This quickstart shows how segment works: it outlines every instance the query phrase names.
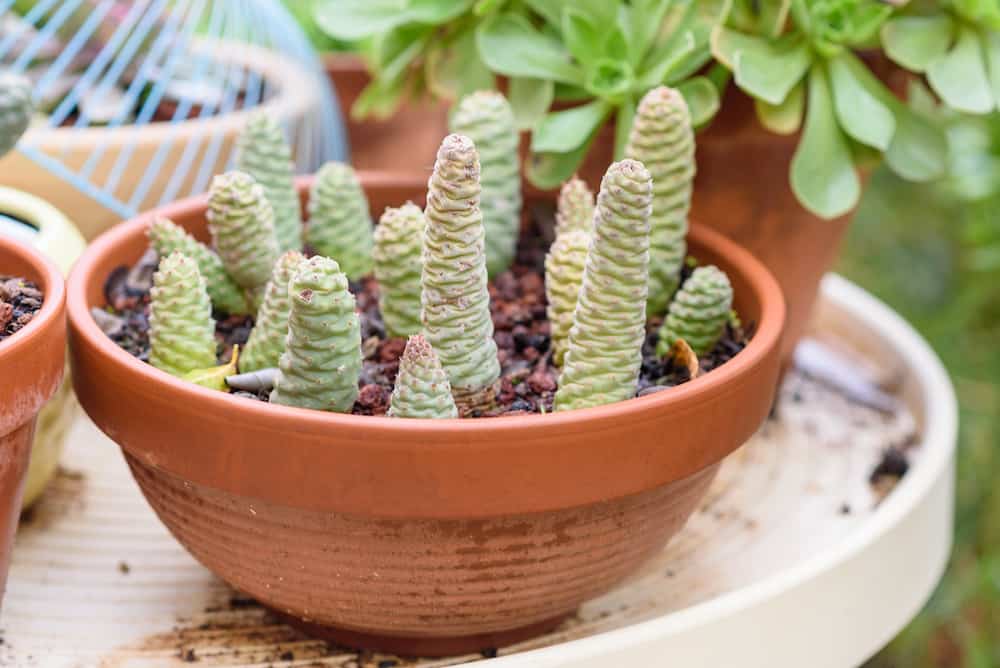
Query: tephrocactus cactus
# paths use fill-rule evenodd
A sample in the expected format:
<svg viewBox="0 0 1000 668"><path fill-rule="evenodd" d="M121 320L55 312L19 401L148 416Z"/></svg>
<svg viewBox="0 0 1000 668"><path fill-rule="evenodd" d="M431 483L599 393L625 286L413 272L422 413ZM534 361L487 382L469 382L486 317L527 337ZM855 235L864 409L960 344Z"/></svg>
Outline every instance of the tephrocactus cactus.
<svg viewBox="0 0 1000 668"><path fill-rule="evenodd" d="M733 291L727 275L715 266L697 267L679 291L670 305L666 318L659 332L659 340L656 351L659 356L666 355L673 343L679 338L684 339L694 352L700 356L709 352L721 337L732 309Z"/></svg>
<svg viewBox="0 0 1000 668"><path fill-rule="evenodd" d="M206 216L216 249L228 274L243 288L254 293L262 289L270 277L272 268L279 255L273 220L273 210L264 193L262 186L251 176L243 172L235 171L213 177L210 189L208 209Z"/></svg>
<svg viewBox="0 0 1000 668"><path fill-rule="evenodd" d="M481 207L486 234L486 262L489 275L494 276L509 268L515 253L520 224L521 206L521 184L518 148L519 137L511 107L503 95L495 91L479 91L466 96L459 101L450 122L451 132L467 136L474 142L479 154L481 166Z"/></svg>
<svg viewBox="0 0 1000 668"><path fill-rule="evenodd" d="M652 317L663 313L680 280L680 272L686 252L687 220L695 171L694 152L695 145L688 107L682 95L672 88L661 86L648 92L639 104L625 151L627 157L641 161L651 173L653 180L653 211L651 219L649 289L647 314Z"/></svg>
<svg viewBox="0 0 1000 668"><path fill-rule="evenodd" d="M152 365L175 376L182 376L192 370L213 367L216 363L216 342L214 336L214 322L211 316L211 304L204 280L195 261L179 252L174 252L162 259L154 276L151 298L149 322L150 353L149 360Z"/></svg>
<svg viewBox="0 0 1000 668"><path fill-rule="evenodd" d="M555 410L564 410L588 407L624 400L635 396L642 357L641 349L645 336L645 310L648 282L650 215L652 196L652 177L641 162L626 159L610 166L602 181L594 221L593 239L586 260L586 267L570 333L567 353L555 398Z"/></svg>
<svg viewBox="0 0 1000 668"><path fill-rule="evenodd" d="M250 314L252 310L243 290L228 275L218 255L209 248L195 239L182 228L168 219L157 217L150 225L148 232L151 245L162 258L174 252L180 252L195 261L206 285L214 309L229 314Z"/></svg>
<svg viewBox="0 0 1000 668"><path fill-rule="evenodd" d="M271 403L336 412L350 412L358 393L358 383L362 362L359 318L355 310L355 299L348 289L348 280L336 261L322 256L317 256L300 264L288 287L291 302L285 351L279 360L279 370L270 399Z"/></svg>
<svg viewBox="0 0 1000 668"><path fill-rule="evenodd" d="M0 72L0 157L14 147L29 125L33 111L32 92L31 82L22 76L7 72Z"/></svg>
<svg viewBox="0 0 1000 668"><path fill-rule="evenodd" d="M426 222L423 211L410 201L400 207L386 209L375 229L373 254L374 274L379 286L379 304L388 337L402 337L420 333L422 326L421 319L420 284L422 269L422 239Z"/></svg>
<svg viewBox="0 0 1000 668"><path fill-rule="evenodd" d="M580 229L589 233L592 227L595 205L594 196L584 181L575 175L562 186L559 194L555 219L555 233L556 239L565 232L572 229Z"/></svg>
<svg viewBox="0 0 1000 668"><path fill-rule="evenodd" d="M584 229L571 228L559 232L545 259L545 284L548 303L547 310L554 361L558 366L563 363L578 296L582 282L587 255L591 237Z"/></svg>
<svg viewBox="0 0 1000 668"><path fill-rule="evenodd" d="M346 164L331 162L326 164L317 172L311 188L309 203L309 221L306 231L306 240L318 253L336 259L344 273L352 280L356 280L372 271L372 224L368 202L353 168Z"/></svg>
<svg viewBox="0 0 1000 668"><path fill-rule="evenodd" d="M288 251L281 256L275 264L252 330L240 361L240 369L245 372L277 366L281 355L284 351L288 329L288 321L290 308L289 283L305 259L299 251Z"/></svg>
<svg viewBox="0 0 1000 668"><path fill-rule="evenodd" d="M249 120L238 142L237 169L251 175L261 185L274 213L274 229L280 252L302 249L302 227L300 201L294 183L294 174L291 151L281 126L269 116L263 113L255 113Z"/></svg>
<svg viewBox="0 0 1000 668"><path fill-rule="evenodd" d="M448 379L433 348L421 334L410 337L403 353L390 402L388 415L392 417L427 418L454 418L459 416Z"/></svg>
<svg viewBox="0 0 1000 668"><path fill-rule="evenodd" d="M468 137L452 134L445 138L439 150L429 185L426 212L427 225L424 236L422 284L422 319L426 337L438 354L451 383L456 402L463 414L492 407L495 400L494 390L500 371L489 304L484 249L484 226L479 204L480 186L479 179L480 167L475 145Z"/></svg>

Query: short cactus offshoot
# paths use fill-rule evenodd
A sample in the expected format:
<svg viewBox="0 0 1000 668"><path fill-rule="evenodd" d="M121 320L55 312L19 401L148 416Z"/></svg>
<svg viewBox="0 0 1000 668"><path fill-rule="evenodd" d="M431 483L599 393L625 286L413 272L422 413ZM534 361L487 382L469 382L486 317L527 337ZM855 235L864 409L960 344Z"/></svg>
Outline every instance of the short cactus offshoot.
<svg viewBox="0 0 1000 668"><path fill-rule="evenodd" d="M557 203L557 208L555 216L555 232L556 238L573 229L583 230L589 234L592 227L595 204L594 196L585 182L575 175L561 187Z"/></svg>
<svg viewBox="0 0 1000 668"><path fill-rule="evenodd" d="M211 304L204 280L195 261L179 252L174 252L161 260L158 270L154 275L151 297L149 322L150 352L149 360L152 365L175 376L182 376L193 370L209 368L216 364L216 343L214 335L214 323L211 316Z"/></svg>
<svg viewBox="0 0 1000 668"><path fill-rule="evenodd" d="M458 418L458 410L451 392L451 386L436 354L431 346L424 337L418 334L409 338L400 363L388 413L389 417L430 418Z"/></svg>
<svg viewBox="0 0 1000 668"><path fill-rule="evenodd" d="M683 339L691 348L695 354L700 356L709 352L722 336L732 308L733 291L727 275L715 266L697 267L678 292L659 331L659 339L656 351L659 356L665 356L677 339Z"/></svg>
<svg viewBox="0 0 1000 668"><path fill-rule="evenodd" d="M257 314L255 325L247 341L239 368L245 372L253 371L265 368L276 367L285 348L290 307L289 283L305 260L304 256L297 251L288 251L279 258L273 269L272 276L266 287L262 303Z"/></svg>
<svg viewBox="0 0 1000 668"><path fill-rule="evenodd" d="M403 337L419 333L422 329L420 284L422 269L422 240L426 223L423 211L410 201L400 207L386 209L375 229L373 254L374 274L379 286L379 304L388 337Z"/></svg>
<svg viewBox="0 0 1000 668"><path fill-rule="evenodd" d="M270 277L272 268L279 254L274 228L274 214L261 186L248 174L236 171L214 177L210 188L208 210L206 216L215 247L229 275L244 289L255 293L262 289Z"/></svg>
<svg viewBox="0 0 1000 668"><path fill-rule="evenodd" d="M20 138L29 126L34 109L31 82L22 76L8 72L0 72L0 158L15 146Z"/></svg>
<svg viewBox="0 0 1000 668"><path fill-rule="evenodd" d="M306 231L306 240L318 253L335 259L349 279L357 280L372 271L372 224L368 202L353 168L345 164L333 162L324 165L317 173L310 191L309 206L309 221Z"/></svg>

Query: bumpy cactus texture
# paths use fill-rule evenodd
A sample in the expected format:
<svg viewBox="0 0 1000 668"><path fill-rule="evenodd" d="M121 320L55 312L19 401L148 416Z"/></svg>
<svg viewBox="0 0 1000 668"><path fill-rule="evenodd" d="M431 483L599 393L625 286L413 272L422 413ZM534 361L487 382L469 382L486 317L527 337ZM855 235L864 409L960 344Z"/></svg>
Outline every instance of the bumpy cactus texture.
<svg viewBox="0 0 1000 668"><path fill-rule="evenodd" d="M257 113L250 118L238 142L237 169L253 176L261 186L273 209L275 234L280 252L302 249L302 227L300 201L294 184L294 172L291 151L281 126L267 114Z"/></svg>
<svg viewBox="0 0 1000 668"><path fill-rule="evenodd" d="M253 371L264 368L276 367L285 348L290 307L289 284L301 264L305 262L304 256L298 251L288 251L281 256L275 264L252 330L245 346L240 365L240 369L245 372Z"/></svg>
<svg viewBox="0 0 1000 668"><path fill-rule="evenodd" d="M195 261L179 252L174 252L161 260L158 270L154 275L150 306L149 333L151 347L149 360L152 365L175 376L182 376L192 370L213 367L216 363L216 345L210 300L204 280Z"/></svg>
<svg viewBox="0 0 1000 668"><path fill-rule="evenodd" d="M557 237L572 229L580 229L589 233L592 227L593 217L595 206L594 196L585 182L576 176L574 176L562 186L558 199L555 220L555 233Z"/></svg>
<svg viewBox="0 0 1000 668"><path fill-rule="evenodd" d="M667 316L660 330L656 353L661 356L665 355L678 338L684 339L695 353L700 356L709 353L721 337L732 308L733 292L728 276L715 266L704 266L695 269L671 302Z"/></svg>
<svg viewBox="0 0 1000 668"><path fill-rule="evenodd" d="M5 72L0 74L0 156L6 154L18 141L29 125L33 111L32 92L31 83L26 78L13 73Z"/></svg>
<svg viewBox="0 0 1000 668"><path fill-rule="evenodd" d="M467 136L475 143L481 162L481 207L486 234L486 262L489 275L494 276L508 269L514 257L519 233L522 198L518 148L519 137L511 107L503 95L495 91L479 91L466 96L459 101L450 122L450 131Z"/></svg>
<svg viewBox="0 0 1000 668"><path fill-rule="evenodd" d="M279 255L275 233L273 209L267 200L262 187L252 176L242 172L235 171L213 177L210 189L207 219L216 249L229 275L244 289L254 291L264 286L270 277L272 268Z"/></svg>
<svg viewBox="0 0 1000 668"><path fill-rule="evenodd" d="M392 417L427 418L437 419L458 417L458 409L451 393L451 388L447 377L434 350L424 337L418 334L409 338L401 359L388 413Z"/></svg>
<svg viewBox="0 0 1000 668"><path fill-rule="evenodd" d="M611 165L602 181L594 221L595 225L562 372L555 398L555 410L564 410L596 406L635 397L642 358L641 349L645 336L645 309L648 281L650 217L652 197L652 181L650 173L640 162L626 159Z"/></svg>
<svg viewBox="0 0 1000 668"><path fill-rule="evenodd" d="M372 224L368 202L353 168L346 164L331 162L324 165L317 173L311 188L309 203L309 223L306 229L306 240L320 254L336 259L345 274L352 280L356 280L372 271Z"/></svg>
<svg viewBox="0 0 1000 668"><path fill-rule="evenodd" d="M162 258L174 252L180 252L195 261L204 280L213 306L216 310L229 314L240 315L252 313L251 307L243 291L226 272L221 260L215 252L198 241L179 226L166 218L156 218L149 227L148 234L151 245Z"/></svg>
<svg viewBox="0 0 1000 668"><path fill-rule="evenodd" d="M479 179L480 167L475 145L467 136L451 134L442 142L429 183L424 240L422 280L422 320L426 337L438 354L449 378L456 401L463 414L477 409L491 407L495 399L492 389L499 377L500 371L489 305L484 249L484 226L479 204L480 186Z"/></svg>
<svg viewBox="0 0 1000 668"><path fill-rule="evenodd" d="M375 278L378 282L380 308L388 337L403 337L419 333L422 328L421 318L420 287L422 268L422 239L426 222L423 211L410 201L401 207L386 209L375 229L373 254Z"/></svg>
<svg viewBox="0 0 1000 668"><path fill-rule="evenodd" d="M271 403L336 412L350 412L358 393L358 381L362 365L360 323L355 308L355 299L348 289L348 280L336 261L317 255L300 265L288 287L291 302L285 351L279 360L279 370L270 399Z"/></svg>
<svg viewBox="0 0 1000 668"><path fill-rule="evenodd" d="M688 107L682 95L672 88L661 86L648 92L639 104L625 152L626 157L641 161L652 174L654 192L650 239L650 269L647 314L653 316L663 314L679 282L681 268L685 257L689 210L695 169L694 152L695 144Z"/></svg>
<svg viewBox="0 0 1000 668"><path fill-rule="evenodd" d="M584 229L570 228L559 233L556 239L551 246L545 260L545 282L548 305L547 310L554 361L558 366L563 363L578 297L583 278L584 270L591 236Z"/></svg>

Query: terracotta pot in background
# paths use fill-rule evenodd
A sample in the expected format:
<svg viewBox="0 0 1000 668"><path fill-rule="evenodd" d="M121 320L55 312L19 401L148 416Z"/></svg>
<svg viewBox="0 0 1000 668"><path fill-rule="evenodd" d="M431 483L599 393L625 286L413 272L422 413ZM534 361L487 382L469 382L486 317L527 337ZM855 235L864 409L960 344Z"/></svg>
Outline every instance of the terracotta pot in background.
<svg viewBox="0 0 1000 668"><path fill-rule="evenodd" d="M183 382L132 357L107 338L92 320L90 307L104 305L103 284L115 266L136 261L146 248L147 215L115 228L94 242L76 266L70 281L71 346L75 385L84 408L101 429L119 443L144 494L163 522L196 558L228 582L310 630L349 645L428 655L460 653L506 644L553 627L582 602L613 587L655 553L682 526L711 482L720 461L752 435L769 411L778 373L778 344L785 314L780 291L764 267L744 250L710 230L695 225L690 241L699 254L730 273L740 314L761 324L749 346L725 366L682 386L639 399L570 413L461 420L412 420L324 413L253 402ZM424 190L378 173L360 175L375 213L409 199L422 203ZM205 240L204 199L183 201L160 212Z"/></svg>
<svg viewBox="0 0 1000 668"><path fill-rule="evenodd" d="M10 337L0 342L0 600L4 590L11 549L21 507L23 488L37 416L44 403L55 393L62 380L66 345L65 320L65 288L60 270L26 244L0 236L0 274L20 277L36 282L44 293L43 306L28 325Z"/></svg>

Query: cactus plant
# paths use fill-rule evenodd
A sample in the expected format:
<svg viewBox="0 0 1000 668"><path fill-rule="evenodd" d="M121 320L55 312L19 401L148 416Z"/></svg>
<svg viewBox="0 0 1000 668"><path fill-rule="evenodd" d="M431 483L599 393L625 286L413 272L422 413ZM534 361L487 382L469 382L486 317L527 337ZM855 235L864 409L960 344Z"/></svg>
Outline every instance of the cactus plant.
<svg viewBox="0 0 1000 668"><path fill-rule="evenodd" d="M375 229L373 254L374 274L379 286L379 304L388 337L402 337L420 333L421 327L420 281L422 270L422 239L426 222L423 211L410 201L400 207L386 209Z"/></svg>
<svg viewBox="0 0 1000 668"><path fill-rule="evenodd" d="M262 187L253 177L243 172L234 171L213 177L210 189L208 207L206 216L216 249L229 275L244 289L255 292L262 288L270 278L272 268L278 256L278 247L274 229L274 211L266 198Z"/></svg>
<svg viewBox="0 0 1000 668"><path fill-rule="evenodd" d="M451 392L451 386L438 358L432 347L422 335L418 334L409 338L400 362L399 368L390 402L388 415L392 417L427 418L458 418L458 410Z"/></svg>
<svg viewBox="0 0 1000 668"><path fill-rule="evenodd" d="M274 214L274 227L280 253L293 250L298 251L302 249L302 224L299 197L295 187L292 154L283 130L275 120L266 114L258 112L252 115L238 141L237 169L253 176L262 187L266 197L272 206Z"/></svg>
<svg viewBox="0 0 1000 668"><path fill-rule="evenodd" d="M372 271L372 224L368 202L353 167L342 163L328 162L318 171L312 184L309 201L309 221L306 231L306 240L318 253L335 258L346 275L352 280L356 280Z"/></svg>
<svg viewBox="0 0 1000 668"><path fill-rule="evenodd" d="M594 221L593 239L587 256L584 275L570 333L567 352L555 399L555 409L559 411L599 405L627 399L635 395L642 358L641 350L645 335L645 309L648 285L650 220L652 199L652 177L641 162L627 159L611 165L602 180Z"/></svg>
<svg viewBox="0 0 1000 668"><path fill-rule="evenodd" d="M240 367L243 372L253 371L265 368L276 367L285 348L290 307L289 284L295 273L305 260L304 256L298 251L288 251L281 256L275 264L252 330L246 344Z"/></svg>
<svg viewBox="0 0 1000 668"><path fill-rule="evenodd" d="M559 232L545 259L545 285L548 304L547 308L554 363L562 366L582 280L591 237L585 229L572 227Z"/></svg>
<svg viewBox="0 0 1000 668"><path fill-rule="evenodd" d="M221 260L216 253L190 235L185 230L168 219L161 217L155 217L147 232L151 245L162 258L174 252L180 252L195 261L206 285L214 309L229 314L248 314L252 312L251 307L243 291L226 272Z"/></svg>
<svg viewBox="0 0 1000 668"><path fill-rule="evenodd" d="M441 144L428 187L421 287L422 319L427 339L437 352L450 381L457 405L463 414L492 407L495 401L495 388L500 372L490 310L484 247L484 225L479 205L480 187L480 167L475 145L468 137L451 133Z"/></svg>
<svg viewBox="0 0 1000 668"><path fill-rule="evenodd" d="M555 233L556 239L570 229L581 229L589 233L592 226L595 206L594 196L585 182L575 175L561 187L557 203L557 208L555 216Z"/></svg>
<svg viewBox="0 0 1000 668"><path fill-rule="evenodd" d="M19 75L9 72L2 72L0 76L0 156L6 154L18 141L29 125L34 108L32 100L32 90L30 81Z"/></svg>
<svg viewBox="0 0 1000 668"><path fill-rule="evenodd" d="M728 276L715 266L697 267L681 288L670 305L667 316L660 330L656 353L661 356L666 355L672 344L679 338L684 339L695 353L700 356L710 352L721 336L732 310L733 292Z"/></svg>
<svg viewBox="0 0 1000 668"><path fill-rule="evenodd" d="M514 257L519 233L522 196L518 149L519 137L511 107L503 95L495 91L479 91L466 96L459 101L450 121L450 131L467 136L475 143L479 153L481 166L481 193L480 204L485 228L486 263L489 276L494 276L508 269Z"/></svg>
<svg viewBox="0 0 1000 668"><path fill-rule="evenodd" d="M695 145L688 107L683 96L676 90L663 85L649 91L640 102L625 151L626 157L641 161L651 173L653 180L653 211L651 219L649 292L647 304L647 316L656 316L663 313L680 280L680 272L686 252L686 237L693 179L695 172L694 151Z"/></svg>
<svg viewBox="0 0 1000 668"><path fill-rule="evenodd" d="M316 256L302 263L289 283L290 307L286 345L279 362L279 369L270 398L271 403L337 412L350 412L358 393L358 382L362 361L359 317L355 311L355 299L348 289L348 280L336 261L322 256Z"/></svg>
<svg viewBox="0 0 1000 668"><path fill-rule="evenodd" d="M175 376L181 376L193 370L211 367L216 364L216 344L210 302L205 283L194 260L179 252L175 252L162 259L154 276L151 297L149 324L150 352L149 360L152 365Z"/></svg>

